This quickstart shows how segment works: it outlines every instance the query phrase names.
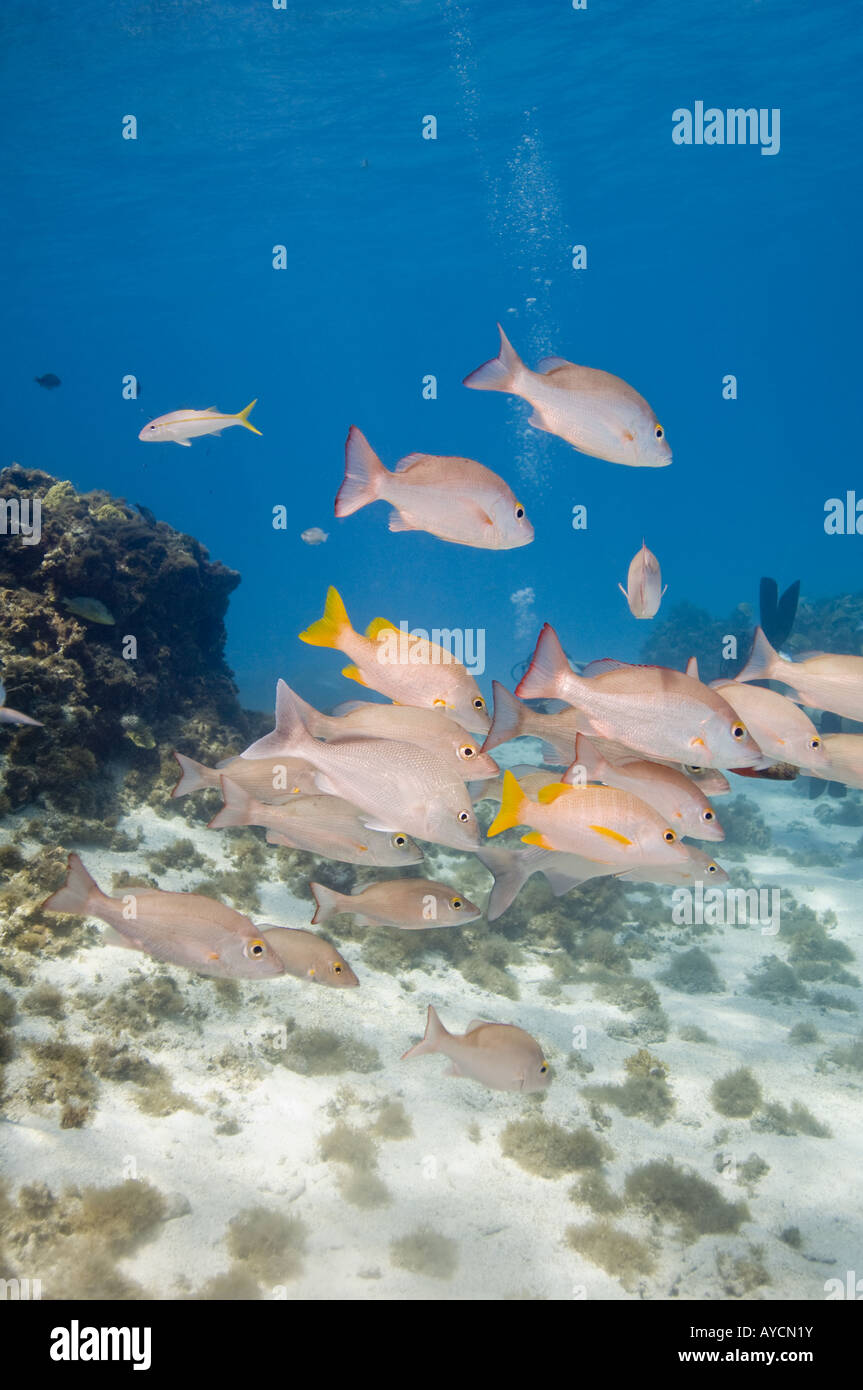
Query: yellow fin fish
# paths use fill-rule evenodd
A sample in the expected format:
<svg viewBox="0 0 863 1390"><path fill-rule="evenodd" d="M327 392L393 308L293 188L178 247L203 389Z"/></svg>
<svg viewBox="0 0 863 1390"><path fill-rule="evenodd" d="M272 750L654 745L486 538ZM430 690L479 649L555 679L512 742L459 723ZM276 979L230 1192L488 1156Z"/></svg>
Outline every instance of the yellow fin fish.
<svg viewBox="0 0 863 1390"><path fill-rule="evenodd" d="M254 399L238 414L222 414L212 407L205 410L188 409L171 412L156 418L143 427L138 436L142 442L173 442L189 448L191 438L207 435L220 435L222 430L236 425L244 427L259 436L261 432L249 422L249 414L258 400Z"/></svg>

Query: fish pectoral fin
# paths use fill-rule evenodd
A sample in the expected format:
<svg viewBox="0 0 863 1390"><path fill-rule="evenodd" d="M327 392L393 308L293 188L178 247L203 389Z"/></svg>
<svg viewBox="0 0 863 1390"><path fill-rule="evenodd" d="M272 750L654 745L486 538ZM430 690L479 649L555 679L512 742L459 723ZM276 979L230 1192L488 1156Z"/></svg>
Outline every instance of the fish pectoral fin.
<svg viewBox="0 0 863 1390"><path fill-rule="evenodd" d="M394 509L390 514L388 528L391 533L404 532L420 529L408 515Z"/></svg>
<svg viewBox="0 0 863 1390"><path fill-rule="evenodd" d="M631 431L624 429L621 433L624 440L628 442L634 442L635 435Z"/></svg>
<svg viewBox="0 0 863 1390"><path fill-rule="evenodd" d="M191 447L191 444L189 440L181 439L176 439L172 441L183 447Z"/></svg>
<svg viewBox="0 0 863 1390"><path fill-rule="evenodd" d="M635 842L622 834L608 827L599 825L589 825L589 828L598 834L603 836L617 843L624 845L631 845Z"/></svg>
<svg viewBox="0 0 863 1390"><path fill-rule="evenodd" d="M490 527L495 526L493 520L488 513L479 503L467 500L464 500L461 505L463 510L474 516L482 525Z"/></svg>
<svg viewBox="0 0 863 1390"><path fill-rule="evenodd" d="M217 961L221 958L218 952L209 952L206 958L210 961Z"/></svg>
<svg viewBox="0 0 863 1390"><path fill-rule="evenodd" d="M454 1061L444 1074L451 1077L462 1077L463 1073L456 1063Z"/></svg>
<svg viewBox="0 0 863 1390"><path fill-rule="evenodd" d="M111 946L125 949L140 950L144 949L142 943L137 939L124 935L111 926L107 926L102 936L104 943Z"/></svg>
<svg viewBox="0 0 863 1390"><path fill-rule="evenodd" d="M367 684L360 674L358 668L355 666L349 666L342 669L342 675L347 678L351 679L364 686L367 686Z"/></svg>

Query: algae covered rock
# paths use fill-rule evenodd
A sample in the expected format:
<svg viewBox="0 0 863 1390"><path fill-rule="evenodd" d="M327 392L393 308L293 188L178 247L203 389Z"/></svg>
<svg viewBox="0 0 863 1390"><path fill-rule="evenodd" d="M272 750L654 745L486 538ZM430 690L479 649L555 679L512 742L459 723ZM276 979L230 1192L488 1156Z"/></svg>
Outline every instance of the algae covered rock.
<svg viewBox="0 0 863 1390"><path fill-rule="evenodd" d="M156 778L161 768L157 745L172 747L183 739L200 753L212 748L220 758L227 744L239 746L251 731L224 658L226 610L241 576L211 559L200 543L163 522L152 524L122 500L100 491L79 495L71 483L14 464L0 472L0 504L41 503L39 543L26 543L23 535L7 534L0 546L0 665L10 704L42 722L43 727L4 728L2 749L7 758L3 790L7 807L17 808L41 798L65 812L76 811L104 817L118 794L105 772L108 761L119 756ZM87 611L93 601L115 621L89 620L66 605Z"/></svg>

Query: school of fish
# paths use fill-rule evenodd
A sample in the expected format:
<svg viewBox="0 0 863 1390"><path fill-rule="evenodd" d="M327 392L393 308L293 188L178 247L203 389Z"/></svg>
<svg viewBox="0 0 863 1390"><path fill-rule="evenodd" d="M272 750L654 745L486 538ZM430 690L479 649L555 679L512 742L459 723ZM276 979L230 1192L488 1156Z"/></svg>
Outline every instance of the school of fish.
<svg viewBox="0 0 863 1390"><path fill-rule="evenodd" d="M223 801L209 828L259 827L268 842L309 854L310 928L348 913L356 925L399 931L449 930L503 916L532 874L541 873L557 896L601 875L657 884L724 883L729 875L700 842L720 843L725 833L711 799L730 791L729 774L783 778L799 774L863 789L863 734L841 732L841 717L863 722L863 656L815 653L789 661L757 627L750 657L736 677L702 683L694 660L682 671L603 658L575 671L548 622L514 692L495 679L491 711L473 675L447 650L378 616L356 631L340 593L330 586L322 614L297 635L306 645L342 652L349 662L341 673L376 698L344 701L332 714L319 711L278 678L273 731L214 768L177 749L176 799L214 788ZM232 908L197 894L130 888L121 899L105 895L76 854L71 854L65 884L44 903L46 911L91 916L106 924L108 942L217 978L263 980L284 976L336 988L357 987L362 981L333 943L305 926L258 925ZM357 426L350 426L334 513L341 520L378 501L388 503L390 532L422 531L450 544L501 551L531 544L535 532L522 503L499 473L472 459L413 452L387 469ZM629 467L665 468L673 459L665 431L648 402L629 383L608 372L549 356L528 369L500 328L500 354L465 377L465 387L517 395L532 406L529 424L563 440L582 455ZM450 1074L502 1091L543 1091L553 1079L539 1043L515 1024L473 1019L463 1033L449 1032L430 1003L424 1037L404 1053L404 1060L440 1052L450 1061ZM141 428L140 440L181 444L237 425L260 435L248 419L254 402L233 416L198 408L170 411ZM457 883L392 872L421 865L429 845L475 857L493 879L488 903L476 906ZM634 618L651 621L665 595L659 562L643 540L620 587ZM501 772L491 753L525 736L540 740L544 763ZM349 894L327 883L327 864L367 865L385 873ZM97 598L69 596L62 603L68 613L87 622L114 625L114 617ZM7 707L0 682L0 723L43 728L36 719ZM837 716L838 732L821 733L806 709ZM485 836L476 809L486 801L498 808ZM326 543L329 534L316 526L300 533L307 546ZM518 831L522 845L493 843L505 831ZM552 712L535 702L557 702Z"/></svg>

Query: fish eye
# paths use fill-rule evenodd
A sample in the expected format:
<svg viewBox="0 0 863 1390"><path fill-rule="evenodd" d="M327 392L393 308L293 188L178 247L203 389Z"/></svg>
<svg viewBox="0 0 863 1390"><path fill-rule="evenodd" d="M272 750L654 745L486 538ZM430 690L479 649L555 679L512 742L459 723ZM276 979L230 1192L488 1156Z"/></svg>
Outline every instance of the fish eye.
<svg viewBox="0 0 863 1390"><path fill-rule="evenodd" d="M703 820L706 822L711 822L716 818L712 810L706 810L703 814Z"/></svg>
<svg viewBox="0 0 863 1390"><path fill-rule="evenodd" d="M459 756L464 759L469 759L476 755L477 750L475 745L465 744L458 749Z"/></svg>
<svg viewBox="0 0 863 1390"><path fill-rule="evenodd" d="M471 819L469 811L463 810L458 815L459 822L466 823Z"/></svg>
<svg viewBox="0 0 863 1390"><path fill-rule="evenodd" d="M473 702L473 707L477 710L485 710L485 700L481 697L476 697Z"/></svg>
<svg viewBox="0 0 863 1390"><path fill-rule="evenodd" d="M696 765L684 765L684 770L689 774L700 774L703 770L700 766Z"/></svg>
<svg viewBox="0 0 863 1390"><path fill-rule="evenodd" d="M408 843L405 835L397 833L392 836L392 845L397 848L404 847Z"/></svg>
<svg viewBox="0 0 863 1390"><path fill-rule="evenodd" d="M540 1066L539 1071L540 1075L544 1075L548 1072L549 1068L547 1062L543 1061Z"/></svg>
<svg viewBox="0 0 863 1390"><path fill-rule="evenodd" d="M821 747L821 741L818 737L811 739L808 746L810 750L814 751Z"/></svg>
<svg viewBox="0 0 863 1390"><path fill-rule="evenodd" d="M522 519L525 514L525 510L523 506L518 502L515 507L515 515L516 519Z"/></svg>
<svg viewBox="0 0 863 1390"><path fill-rule="evenodd" d="M450 899L450 906L456 911L460 910L463 906L463 900L457 896Z"/></svg>
<svg viewBox="0 0 863 1390"><path fill-rule="evenodd" d="M734 738L739 740L744 737L746 733L746 729L744 725L740 723L737 723L732 726L732 734Z"/></svg>
<svg viewBox="0 0 863 1390"><path fill-rule="evenodd" d="M342 973L342 965L336 961L333 965L333 972L338 975Z"/></svg>
<svg viewBox="0 0 863 1390"><path fill-rule="evenodd" d="M669 828L666 828L663 833L663 839L668 843L672 843L676 841L677 837L673 829Z"/></svg>
<svg viewBox="0 0 863 1390"><path fill-rule="evenodd" d="M250 958L255 959L261 958L265 952L265 943L260 939L256 939L249 942L247 945L245 954Z"/></svg>
<svg viewBox="0 0 863 1390"><path fill-rule="evenodd" d="M716 874L718 867L715 862L711 861L706 867L706 872L710 874Z"/></svg>
<svg viewBox="0 0 863 1390"><path fill-rule="evenodd" d="M657 424L655 428L655 438L658 440L662 439L664 435L663 429L661 425Z"/></svg>

